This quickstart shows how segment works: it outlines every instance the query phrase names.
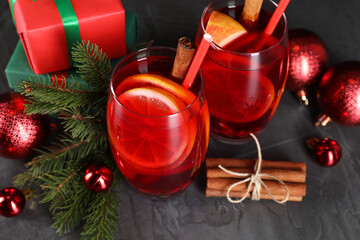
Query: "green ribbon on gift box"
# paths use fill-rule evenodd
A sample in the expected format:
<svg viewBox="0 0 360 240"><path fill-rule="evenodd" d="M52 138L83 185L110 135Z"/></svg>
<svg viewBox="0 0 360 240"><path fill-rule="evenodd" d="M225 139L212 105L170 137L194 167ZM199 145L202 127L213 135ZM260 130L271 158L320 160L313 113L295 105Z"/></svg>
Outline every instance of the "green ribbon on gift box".
<svg viewBox="0 0 360 240"><path fill-rule="evenodd" d="M71 49L74 43L76 42L80 42L81 40L79 24L75 11L72 5L71 0L54 0L63 23L67 45L68 54L70 62L71 67L74 63L71 57ZM10 0L10 4L13 21L16 27L16 24L14 18L14 10L13 12L14 5L17 0ZM33 0L34 3L37 0Z"/></svg>

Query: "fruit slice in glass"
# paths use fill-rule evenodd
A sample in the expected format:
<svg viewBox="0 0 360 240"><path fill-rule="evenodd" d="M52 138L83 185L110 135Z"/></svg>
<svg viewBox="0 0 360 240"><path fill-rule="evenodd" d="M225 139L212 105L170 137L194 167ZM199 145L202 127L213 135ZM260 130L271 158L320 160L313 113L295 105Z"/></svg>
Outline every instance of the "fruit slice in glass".
<svg viewBox="0 0 360 240"><path fill-rule="evenodd" d="M177 125L180 126L170 130L167 128L163 129L151 128L152 123L147 123L151 126L133 126L130 128L122 128L120 135L123 143L118 150L125 159L131 159L132 163L141 168L148 168L155 169L165 167L175 167L181 164L190 152L194 142L196 131L194 124L191 122L187 127L182 123L185 119L179 116ZM118 99L125 107L139 114L147 116L164 116L174 114L186 108L186 104L176 96L160 88L151 87L137 87L129 90L121 94Z"/></svg>

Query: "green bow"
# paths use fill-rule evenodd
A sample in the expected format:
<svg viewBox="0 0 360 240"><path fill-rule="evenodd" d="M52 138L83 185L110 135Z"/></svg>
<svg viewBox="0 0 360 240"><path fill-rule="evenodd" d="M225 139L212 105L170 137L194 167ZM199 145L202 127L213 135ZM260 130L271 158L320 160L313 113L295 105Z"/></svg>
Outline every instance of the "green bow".
<svg viewBox="0 0 360 240"><path fill-rule="evenodd" d="M74 43L82 41L81 40L80 31L78 19L75 12L71 2L71 0L54 0L63 23L67 45L68 55L69 55L70 65L73 66L73 61L71 57L71 49ZM12 16L15 25L16 27L16 24L14 18L14 11L13 11L16 0L10 0L10 4ZM33 0L34 3L37 0Z"/></svg>

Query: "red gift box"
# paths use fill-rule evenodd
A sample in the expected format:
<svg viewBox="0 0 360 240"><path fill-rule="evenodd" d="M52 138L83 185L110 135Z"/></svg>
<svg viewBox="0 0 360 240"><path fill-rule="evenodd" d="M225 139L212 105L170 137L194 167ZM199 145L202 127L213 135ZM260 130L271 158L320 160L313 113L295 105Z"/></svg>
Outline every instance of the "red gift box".
<svg viewBox="0 0 360 240"><path fill-rule="evenodd" d="M127 51L125 36L125 12L122 4L120 0L9 0L10 7L13 14L13 18L16 28L25 50L29 63L33 71L37 74L41 74L58 71L70 68L72 60L69 56L71 52L71 48L74 42L84 40L88 40L96 44L106 52L110 59L126 55Z"/></svg>

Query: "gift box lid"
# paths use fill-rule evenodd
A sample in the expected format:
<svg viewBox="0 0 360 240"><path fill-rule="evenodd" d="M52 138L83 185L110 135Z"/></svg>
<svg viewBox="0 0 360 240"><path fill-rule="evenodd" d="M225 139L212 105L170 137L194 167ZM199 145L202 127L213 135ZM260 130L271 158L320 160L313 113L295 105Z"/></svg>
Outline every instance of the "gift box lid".
<svg viewBox="0 0 360 240"><path fill-rule="evenodd" d="M19 82L25 80L30 80L28 79L35 76L40 77L56 76L60 81L64 78L68 78L68 82L72 80L67 76L71 76L80 80L81 82L81 79L74 68L67 70L53 73L38 75L34 73L30 66L23 46L19 40L5 70L5 72L8 82L10 88L14 89ZM137 36L137 15L134 13L126 12L126 43L129 49L133 51ZM113 68L119 60L119 58L111 60Z"/></svg>

